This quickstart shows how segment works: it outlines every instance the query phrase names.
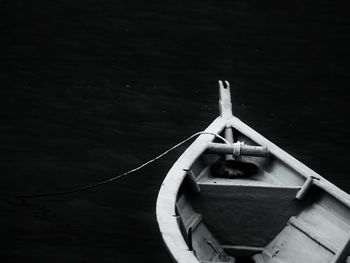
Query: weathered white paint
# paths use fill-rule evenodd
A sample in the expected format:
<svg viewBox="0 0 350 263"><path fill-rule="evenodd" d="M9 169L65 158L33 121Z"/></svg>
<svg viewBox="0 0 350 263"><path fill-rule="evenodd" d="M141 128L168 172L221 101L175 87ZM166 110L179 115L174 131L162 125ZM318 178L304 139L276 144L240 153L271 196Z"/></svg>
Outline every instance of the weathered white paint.
<svg viewBox="0 0 350 263"><path fill-rule="evenodd" d="M182 169L188 169L197 158L205 151L207 144L215 139L213 135L202 134L194 141L175 163L169 171L161 186L158 196L156 207L157 220L162 237L166 246L175 262L183 262L185 263L198 262L198 259L194 255L192 251L190 251L181 233L176 217L176 212L175 210L177 194L180 186L187 172ZM225 127L225 122L223 118L219 117L204 131L215 133L221 132Z"/></svg>
<svg viewBox="0 0 350 263"><path fill-rule="evenodd" d="M284 191L295 191L295 196L302 202L307 199L310 189L315 186L322 190L319 199L314 204L306 206L299 214L290 218L286 226L265 248L242 245L246 250L262 252L253 256L256 262L268 263L304 262L305 257L311 262L341 262L349 253L350 211L350 196L318 174L281 149L237 118L232 116L229 85L219 82L220 90L220 115L205 131L215 133L219 133L225 129L229 135L232 128L241 133L243 139L256 146L263 146L267 148L272 164L266 164L258 157L248 157L247 160L252 160L261 165L262 174L253 180L245 179L228 180L220 178L212 179L206 175L210 172L203 169L196 179L200 188L204 187L205 191L225 189L225 193L234 198L235 195L230 195L228 189L239 191L243 192L249 187L266 194L269 189L273 196L274 188L284 194ZM181 232L176 212L176 205L179 189L186 175L185 169L189 169L209 147L214 139L214 135L201 134L180 157L169 171L160 188L156 207L157 219L160 231L165 244L174 261L184 263L199 261L192 251L190 251ZM238 251L232 244L221 244L227 249L232 246L232 251ZM204 224L200 224L201 231L208 232ZM253 226L251 231L259 231ZM319 253L314 258L313 253ZM256 199L257 206L260 200ZM200 204L206 209L204 204Z"/></svg>
<svg viewBox="0 0 350 263"><path fill-rule="evenodd" d="M321 180L314 180L314 184L315 184L326 191L345 204L350 208L350 196L342 190L308 167L280 148L264 137L247 125L237 118L233 116L228 122L230 126L236 129L240 132L248 137L253 141L259 145L266 146L269 151L275 158L280 160L294 170L304 178L300 180L305 181L310 175Z"/></svg>

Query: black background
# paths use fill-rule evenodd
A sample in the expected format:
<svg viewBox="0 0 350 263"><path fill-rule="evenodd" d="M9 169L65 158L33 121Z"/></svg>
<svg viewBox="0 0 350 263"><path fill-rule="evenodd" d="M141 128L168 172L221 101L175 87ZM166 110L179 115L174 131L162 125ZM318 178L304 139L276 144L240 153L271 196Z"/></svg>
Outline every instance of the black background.
<svg viewBox="0 0 350 263"><path fill-rule="evenodd" d="M155 217L155 203L159 187L168 169L185 148L181 147L153 165L119 182L83 193L22 201L13 196L17 194L29 194L61 190L96 182L140 165L179 141L204 128L218 115L217 79L227 79L231 82L234 114L272 141L344 190L350 192L350 178L348 172L349 122L350 17L344 3L331 1L214 1L168 2L87 0L83 1L33 1L14 0L0 2L1 28L1 160L2 168L0 188L1 198L1 258L10 262L168 262L168 257L160 238Z"/></svg>

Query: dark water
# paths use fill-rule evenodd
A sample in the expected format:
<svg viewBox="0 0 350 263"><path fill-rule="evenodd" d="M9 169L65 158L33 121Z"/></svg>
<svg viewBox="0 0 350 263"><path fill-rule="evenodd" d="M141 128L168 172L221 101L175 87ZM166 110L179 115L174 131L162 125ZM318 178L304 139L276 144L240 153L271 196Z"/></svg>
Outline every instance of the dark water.
<svg viewBox="0 0 350 263"><path fill-rule="evenodd" d="M160 239L155 218L155 203L158 190L167 170L185 148L181 148L149 167L120 182L87 192L74 195L37 199L24 203L12 196L16 194L26 194L60 190L96 182L135 167L195 132L204 129L218 114L216 81L221 78L231 80L235 115L344 190L350 191L350 179L348 168L350 141L349 137L350 31L350 18L344 5L325 0L300 3L280 1L201 1L167 3L163 2L103 1L13 1L0 2L1 32L1 117L1 162L3 167L1 175L1 257L8 262L168 262L168 257Z"/></svg>

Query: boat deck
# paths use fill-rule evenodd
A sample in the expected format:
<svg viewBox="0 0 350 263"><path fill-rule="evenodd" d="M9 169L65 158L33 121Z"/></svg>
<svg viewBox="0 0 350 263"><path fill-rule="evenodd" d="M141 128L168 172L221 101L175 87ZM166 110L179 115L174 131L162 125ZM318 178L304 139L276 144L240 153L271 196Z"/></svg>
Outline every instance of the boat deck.
<svg viewBox="0 0 350 263"><path fill-rule="evenodd" d="M191 231L191 239L197 240L192 246L200 262L232 262L232 258L249 258L259 263L275 263L302 262L321 263L332 262L332 260L349 238L350 228L349 220L350 216L348 208L326 192L314 186L303 200L299 200L295 197L303 186L292 184L287 185L269 173L259 169L257 173L249 177L233 179L213 177L209 164L197 174L196 179L200 192L196 193L184 191L179 200L177 209L180 215L183 226L187 225L187 231ZM201 241L204 236L217 247L217 251L224 253L226 260L211 258L216 253L212 253L208 256L199 252L208 250ZM191 219L192 224L185 221L182 211L185 206L193 212L188 214L195 214L196 220ZM198 162L203 164L208 160L202 160ZM203 159L207 159L204 155Z"/></svg>

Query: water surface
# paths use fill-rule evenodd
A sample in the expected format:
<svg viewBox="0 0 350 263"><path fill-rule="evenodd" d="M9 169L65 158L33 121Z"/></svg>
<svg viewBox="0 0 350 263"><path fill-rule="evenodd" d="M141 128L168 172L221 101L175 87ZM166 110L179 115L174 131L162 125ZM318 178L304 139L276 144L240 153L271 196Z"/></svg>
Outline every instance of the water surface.
<svg viewBox="0 0 350 263"><path fill-rule="evenodd" d="M1 187L2 229L0 254L8 262L36 261L45 262L167 262L168 258L158 232L155 216L155 204L158 190L167 171L185 148L181 147L165 158L120 182L84 193L31 200L25 203L15 198L14 194L29 194L60 190L96 182L139 165L192 134L205 128L218 114L217 79L227 79L231 82L234 114L282 148L346 191L350 192L350 179L348 175L349 121L350 19L344 6L328 1L309 1L303 4L275 1L207 1L142 3L131 1L30 1L15 0L1 3L2 38L1 63L6 69L1 73L2 85L2 111L1 146L3 171Z"/></svg>

